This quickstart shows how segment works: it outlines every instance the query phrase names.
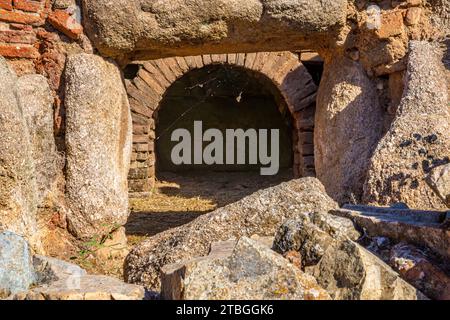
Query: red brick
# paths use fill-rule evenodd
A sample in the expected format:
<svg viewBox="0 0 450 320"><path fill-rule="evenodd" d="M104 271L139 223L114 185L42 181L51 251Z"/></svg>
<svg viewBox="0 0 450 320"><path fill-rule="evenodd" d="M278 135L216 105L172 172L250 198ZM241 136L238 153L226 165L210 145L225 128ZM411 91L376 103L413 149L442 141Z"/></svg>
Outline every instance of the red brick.
<svg viewBox="0 0 450 320"><path fill-rule="evenodd" d="M73 18L66 12L62 10L56 10L48 16L48 21L58 30L63 33L67 36L72 39L78 39L83 32L83 27Z"/></svg>
<svg viewBox="0 0 450 320"><path fill-rule="evenodd" d="M23 11L32 12L39 12L41 9L41 4L38 2L26 0L14 0L13 2L15 10L16 9L18 9Z"/></svg>
<svg viewBox="0 0 450 320"><path fill-rule="evenodd" d="M0 8L2 9L11 10L13 9L12 4L12 0L0 0Z"/></svg>
<svg viewBox="0 0 450 320"><path fill-rule="evenodd" d="M33 32L16 30L6 30L4 31L0 31L0 42L11 43L33 44L37 41L35 34Z"/></svg>
<svg viewBox="0 0 450 320"><path fill-rule="evenodd" d="M20 59L14 58L16 59L10 59L8 62L17 75L19 77L20 77L27 74L35 74L36 72L34 61L29 59Z"/></svg>
<svg viewBox="0 0 450 320"><path fill-rule="evenodd" d="M36 48L32 46L28 46L18 45L17 46L11 45L0 45L0 56L2 56L10 58L30 58L34 59L39 57L39 53L37 49Z"/></svg>
<svg viewBox="0 0 450 320"><path fill-rule="evenodd" d="M27 25L15 23L9 23L10 29L17 30L32 31L33 29L33 27L31 25Z"/></svg>
<svg viewBox="0 0 450 320"><path fill-rule="evenodd" d="M0 9L0 21L1 21L24 24L38 25L42 25L45 21L38 15L31 14L29 13L15 12L3 10Z"/></svg>

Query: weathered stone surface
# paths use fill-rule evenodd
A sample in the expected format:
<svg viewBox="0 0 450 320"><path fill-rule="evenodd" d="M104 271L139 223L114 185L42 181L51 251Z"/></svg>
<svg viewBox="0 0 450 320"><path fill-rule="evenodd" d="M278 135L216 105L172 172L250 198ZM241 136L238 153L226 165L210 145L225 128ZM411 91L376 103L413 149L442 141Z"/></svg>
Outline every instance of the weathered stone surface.
<svg viewBox="0 0 450 320"><path fill-rule="evenodd" d="M435 264L431 262L423 252L414 246L404 243L399 243L391 249L390 264L400 275L404 279L417 288L422 292L432 299L445 300L450 300L450 277Z"/></svg>
<svg viewBox="0 0 450 320"><path fill-rule="evenodd" d="M302 266L305 267L316 265L322 257L329 246L334 243L336 239L341 239L349 238L356 241L360 236L360 233L356 230L351 220L327 214L315 213L306 214L296 219L289 220L284 223L277 232L273 246L274 250L282 254L292 251L296 251L300 253L301 257Z"/></svg>
<svg viewBox="0 0 450 320"><path fill-rule="evenodd" d="M26 75L18 78L18 96L22 111L29 129L33 156L36 170L36 181L38 189L38 198L40 205L46 196L54 187L57 175L57 171L61 166L61 160L57 155L54 135L53 110L53 99L51 91L46 78L40 75Z"/></svg>
<svg viewBox="0 0 450 320"><path fill-rule="evenodd" d="M35 276L28 244L26 240L20 236L11 232L0 232L0 299L4 298L10 295L24 290L28 290L29 286L35 282Z"/></svg>
<svg viewBox="0 0 450 320"><path fill-rule="evenodd" d="M274 250L282 254L291 251L296 251L300 253L301 257L302 266L305 267L316 265L322 257L326 250L334 241L332 237L311 223L303 220L289 220L284 223L278 232L274 244Z"/></svg>
<svg viewBox="0 0 450 320"><path fill-rule="evenodd" d="M76 265L60 260L54 258L37 255L33 257L33 265L36 275L37 280L36 283L40 285L49 284L55 281L77 277L85 276L87 273L85 270Z"/></svg>
<svg viewBox="0 0 450 320"><path fill-rule="evenodd" d="M280 51L291 50L295 47L300 47L317 45L317 38L329 36L345 22L347 1L343 0L299 0L295 1L281 0L253 0L244 2L236 0L210 0L186 1L120 0L112 2L105 0L92 1L84 0L84 7L86 32L103 55L114 56L127 56L131 59L150 59L163 56L178 56L211 53L225 53L224 47L232 48L237 52Z"/></svg>
<svg viewBox="0 0 450 320"><path fill-rule="evenodd" d="M87 275L85 276L68 278L56 281L48 285L39 287L29 291L18 293L9 298L12 300L143 300L146 296L143 288L139 286L124 283L117 279L105 276Z"/></svg>
<svg viewBox="0 0 450 320"><path fill-rule="evenodd" d="M105 241L104 241L99 249L95 251L95 256L99 258L104 260L111 259L124 259L127 255L129 253L127 245L127 239L124 227L120 227L109 235L107 237Z"/></svg>
<svg viewBox="0 0 450 320"><path fill-rule="evenodd" d="M237 243L230 255L224 254L220 256L214 255L164 267L162 271L162 297L167 299L206 300L264 300L285 299L308 300L326 300L330 299L329 295L319 286L313 277L302 272L295 266L263 244L243 236Z"/></svg>
<svg viewBox="0 0 450 320"><path fill-rule="evenodd" d="M428 0L428 2L431 6L432 12L431 20L434 26L441 32L441 36L444 37L450 35L450 0Z"/></svg>
<svg viewBox="0 0 450 320"><path fill-rule="evenodd" d="M200 256L204 256L209 252L210 243L217 241L224 241L232 238L249 237L255 234L262 236L273 236L285 219L293 218L304 212L317 211L322 211L326 212L338 206L331 198L327 196L321 183L316 178L305 178L297 180L293 180L265 190L261 190L237 202L200 217L189 224L162 233L153 237L132 249L125 262L125 277L127 282L143 284L148 288L157 290L159 286L159 273L162 266Z"/></svg>
<svg viewBox="0 0 450 320"><path fill-rule="evenodd" d="M66 9L76 7L76 0L54 0L53 3L53 8L56 9Z"/></svg>
<svg viewBox="0 0 450 320"><path fill-rule="evenodd" d="M428 184L442 200L443 200L447 207L450 207L450 164L446 164L448 165L441 166L434 168L428 177L426 181Z"/></svg>
<svg viewBox="0 0 450 320"><path fill-rule="evenodd" d="M0 230L10 230L27 238L33 246L38 245L36 221L37 201L37 193L33 159L28 128L18 100L17 83L17 77L9 68L5 60L0 56L0 103L1 107L0 120Z"/></svg>
<svg viewBox="0 0 450 320"><path fill-rule="evenodd" d="M377 144L381 137L383 114L375 87L359 63L343 57L333 57L326 60L324 74L319 89L317 102L314 139L315 147L315 161L317 177L321 180L330 196L341 203L360 200L362 193L362 189L366 176L368 163Z"/></svg>
<svg viewBox="0 0 450 320"><path fill-rule="evenodd" d="M347 206L343 209L337 210L333 210L331 213L351 219L355 224L364 229L367 234L372 237L384 236L399 242L405 241L423 247L427 247L436 253L447 259L450 259L450 229L446 228L443 223L445 218L445 213L441 212L425 211L403 210L385 208L365 207L359 208L357 207Z"/></svg>
<svg viewBox="0 0 450 320"><path fill-rule="evenodd" d="M407 83L405 92L395 118L389 130L380 142L371 160L364 188L364 201L380 205L395 202L405 202L410 208L423 209L442 209L446 207L439 198L427 185L424 180L431 170L435 167L449 162L450 138L450 108L447 91L443 66L441 59L434 44L427 42L411 41L407 75Z"/></svg>
<svg viewBox="0 0 450 320"><path fill-rule="evenodd" d="M98 56L86 54L69 56L66 68L66 137L67 155L66 192L69 208L68 216L71 230L78 238L89 238L95 235L104 235L126 222L129 213L128 208L128 198L127 177L131 154L131 134L132 128L130 110L127 97L119 70L115 64Z"/></svg>
<svg viewBox="0 0 450 320"><path fill-rule="evenodd" d="M328 248L320 262L312 270L312 274L316 278L318 283L336 300L410 300L425 299L424 295L403 280L386 264L374 255L356 243L350 240L345 240L335 243Z"/></svg>

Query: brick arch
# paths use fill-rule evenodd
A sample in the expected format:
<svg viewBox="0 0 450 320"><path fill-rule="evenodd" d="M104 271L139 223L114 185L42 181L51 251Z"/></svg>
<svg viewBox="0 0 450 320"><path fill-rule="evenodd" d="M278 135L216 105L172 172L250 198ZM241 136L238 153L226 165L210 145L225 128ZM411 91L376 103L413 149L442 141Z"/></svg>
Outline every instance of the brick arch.
<svg viewBox="0 0 450 320"><path fill-rule="evenodd" d="M293 120L293 126L294 174L298 177L315 175L313 138L315 106L317 91L317 87L307 70L300 61L298 55L290 52L262 52L258 53L218 54L195 56L166 58L138 63L139 69L134 79L125 81L129 98L133 120L133 150L129 181L130 193L138 196L150 192L153 186L155 174L155 116L166 91L173 83L192 70L215 64L231 65L243 68L257 74L270 81L277 90L287 106Z"/></svg>

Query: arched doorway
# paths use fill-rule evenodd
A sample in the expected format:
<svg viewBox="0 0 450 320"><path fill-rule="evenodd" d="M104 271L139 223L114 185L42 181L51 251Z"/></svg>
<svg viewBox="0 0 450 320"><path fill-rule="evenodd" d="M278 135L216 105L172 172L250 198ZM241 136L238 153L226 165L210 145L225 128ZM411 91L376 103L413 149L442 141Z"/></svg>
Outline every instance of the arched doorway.
<svg viewBox="0 0 450 320"><path fill-rule="evenodd" d="M313 137L315 104L317 87L308 71L299 60L298 55L290 52L282 52L264 53L209 55L190 57L181 57L162 59L133 64L131 68L137 75L126 82L132 110L134 135L133 142L133 152L129 180L131 194L136 196L145 195L151 191L156 174L157 158L157 152L155 142L158 133L155 125L166 93L177 86L176 81L206 70L227 70L229 76L232 69L255 80L266 92L266 96L270 93L285 122L291 132L289 146L291 148L293 176L297 177L314 175L314 154Z"/></svg>
<svg viewBox="0 0 450 320"><path fill-rule="evenodd" d="M270 82L241 67L221 64L213 64L189 72L173 83L166 93L153 117L156 125L155 151L157 172L256 172L269 165L259 160L258 147L259 142L267 145L269 150L263 154L263 158L271 158L276 152L277 156L274 160L278 172L293 168L293 120L285 102ZM172 157L178 153L174 150L181 143L173 140L174 133L180 129L188 131L191 139L186 142L190 145L188 152L190 156L181 164L174 163ZM238 146L238 132L245 133L245 144L243 148ZM217 131L217 138L207 137L211 129ZM227 154L227 146L233 145L232 155ZM270 150L272 140L277 142L274 146L276 150ZM201 144L192 143L195 138L201 139ZM228 136L231 130L234 139L229 141ZM239 158L238 154L241 150L243 154ZM201 158L196 156L200 153ZM221 149L215 147L220 145Z"/></svg>

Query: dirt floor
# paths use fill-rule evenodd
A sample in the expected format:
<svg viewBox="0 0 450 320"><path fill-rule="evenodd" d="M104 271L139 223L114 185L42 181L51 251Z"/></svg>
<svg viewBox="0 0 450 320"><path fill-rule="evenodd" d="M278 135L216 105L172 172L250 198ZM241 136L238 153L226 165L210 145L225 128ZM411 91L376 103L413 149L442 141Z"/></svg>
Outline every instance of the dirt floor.
<svg viewBox="0 0 450 320"><path fill-rule="evenodd" d="M260 176L258 172L234 173L189 173L183 174L161 173L151 196L144 199L130 199L130 206L131 212L128 222L125 226L128 243L128 249L150 237L166 230L177 227L190 222L199 216L212 211L217 208L237 201L261 189L267 188L288 180L292 179L292 170L286 170L275 176ZM77 248L63 254L59 249L52 255L72 262L79 265L92 274L103 274L123 279L123 259L100 259L96 257L95 253L101 246L99 239L93 239L88 242L79 244Z"/></svg>
<svg viewBox="0 0 450 320"><path fill-rule="evenodd" d="M188 223L203 214L210 212L219 207L235 202L256 191L275 185L292 178L291 170L286 170L275 176L260 176L258 172L234 173L223 173L219 172L207 173L188 173L181 175L170 173L164 173L160 174L153 193L148 199L130 199L131 213L126 229L129 243L134 245L148 237L172 228Z"/></svg>

